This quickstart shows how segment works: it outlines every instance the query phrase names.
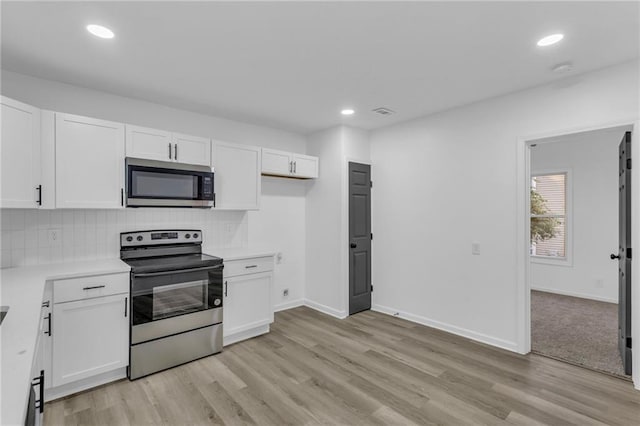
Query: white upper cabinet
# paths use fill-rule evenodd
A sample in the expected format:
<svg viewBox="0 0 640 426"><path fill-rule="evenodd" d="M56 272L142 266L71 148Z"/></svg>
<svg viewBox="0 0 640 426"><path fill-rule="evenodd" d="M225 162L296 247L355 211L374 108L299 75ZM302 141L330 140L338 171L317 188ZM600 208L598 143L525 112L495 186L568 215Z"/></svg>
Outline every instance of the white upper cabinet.
<svg viewBox="0 0 640 426"><path fill-rule="evenodd" d="M1 101L1 115L2 121L1 130L0 155L1 177L2 181L0 206L4 208L36 208L41 197L40 180L41 176L40 153L40 110L29 105L2 96Z"/></svg>
<svg viewBox="0 0 640 426"><path fill-rule="evenodd" d="M126 124L126 156L131 157L163 161L173 161L173 144L171 138L171 133L166 131L130 125Z"/></svg>
<svg viewBox="0 0 640 426"><path fill-rule="evenodd" d="M176 162L198 165L211 166L211 140L208 138L172 133L172 141L174 145L174 153L173 158Z"/></svg>
<svg viewBox="0 0 640 426"><path fill-rule="evenodd" d="M263 148L262 151L262 174L269 175L282 176L296 178L318 178L318 158L310 156L282 151Z"/></svg>
<svg viewBox="0 0 640 426"><path fill-rule="evenodd" d="M155 129L132 125L126 125L126 156L144 159L175 162L198 165L211 166L211 142L209 138L192 136Z"/></svg>
<svg viewBox="0 0 640 426"><path fill-rule="evenodd" d="M280 175L287 176L292 173L290 154L291 153L287 152L263 148L262 153L262 173L266 174Z"/></svg>
<svg viewBox="0 0 640 426"><path fill-rule="evenodd" d="M294 177L307 178L318 178L318 158L316 157L299 154L292 154L293 172Z"/></svg>
<svg viewBox="0 0 640 426"><path fill-rule="evenodd" d="M215 171L214 181L216 196L216 209L239 210L258 210L260 205L261 187L261 179L260 175L261 165L261 151L259 147L239 145L215 141L212 145L212 165Z"/></svg>
<svg viewBox="0 0 640 426"><path fill-rule="evenodd" d="M55 144L56 166L56 208L123 208L125 140L124 124L56 112Z"/></svg>

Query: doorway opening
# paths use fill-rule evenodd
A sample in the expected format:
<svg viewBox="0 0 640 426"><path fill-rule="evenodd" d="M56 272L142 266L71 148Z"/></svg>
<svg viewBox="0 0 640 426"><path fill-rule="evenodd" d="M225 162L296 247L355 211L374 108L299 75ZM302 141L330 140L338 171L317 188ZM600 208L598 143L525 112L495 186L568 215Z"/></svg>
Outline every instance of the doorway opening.
<svg viewBox="0 0 640 426"><path fill-rule="evenodd" d="M528 141L530 163L528 184L529 192L529 265L531 340L531 352L621 377L631 379L631 348L625 347L631 338L630 257L627 261L626 249L631 244L627 235L630 218L630 182L626 156L630 157L630 138L631 126L621 126Z"/></svg>

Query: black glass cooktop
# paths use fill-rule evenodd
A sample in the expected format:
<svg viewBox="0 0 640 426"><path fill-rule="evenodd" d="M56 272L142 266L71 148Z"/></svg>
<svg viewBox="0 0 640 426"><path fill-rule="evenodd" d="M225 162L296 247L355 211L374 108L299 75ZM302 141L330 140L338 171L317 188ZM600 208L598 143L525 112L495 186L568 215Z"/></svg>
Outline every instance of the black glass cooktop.
<svg viewBox="0 0 640 426"><path fill-rule="evenodd" d="M223 263L223 259L205 254L197 253L198 254L176 255L122 260L132 267L132 272L137 273L159 272L173 270L177 272L182 269L188 269L204 267L209 267L219 265Z"/></svg>

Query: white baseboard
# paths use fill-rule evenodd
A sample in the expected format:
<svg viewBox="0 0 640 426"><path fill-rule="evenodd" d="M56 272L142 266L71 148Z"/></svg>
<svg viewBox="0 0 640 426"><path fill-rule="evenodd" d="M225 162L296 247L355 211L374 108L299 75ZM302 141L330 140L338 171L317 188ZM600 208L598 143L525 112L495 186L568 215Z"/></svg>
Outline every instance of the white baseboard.
<svg viewBox="0 0 640 426"><path fill-rule="evenodd" d="M517 343L501 339L445 323L417 315L405 312L385 306L374 304L371 309L374 311L405 319L412 322L431 327L457 335L514 352L518 352Z"/></svg>
<svg viewBox="0 0 640 426"><path fill-rule="evenodd" d="M347 312L337 310L328 306L307 299L304 300L304 305L321 312L330 315L339 319L343 319L348 316Z"/></svg>
<svg viewBox="0 0 640 426"><path fill-rule="evenodd" d="M587 294L577 293L554 289L546 288L538 286L531 286L531 290L533 290L550 293L581 298L599 301L611 303L618 304L618 300L604 297Z"/></svg>
<svg viewBox="0 0 640 426"><path fill-rule="evenodd" d="M298 299L296 300L290 301L283 303L274 306L274 312L277 312L285 310L294 308L305 305L305 300L303 299Z"/></svg>
<svg viewBox="0 0 640 426"><path fill-rule="evenodd" d="M223 337L223 346L227 346L240 341L249 339L270 332L270 324L261 325L248 329L237 332Z"/></svg>
<svg viewBox="0 0 640 426"><path fill-rule="evenodd" d="M49 388L45 388L45 402L51 401L70 395L111 382L122 379L127 377L126 372L126 367L118 369L91 377L56 387Z"/></svg>

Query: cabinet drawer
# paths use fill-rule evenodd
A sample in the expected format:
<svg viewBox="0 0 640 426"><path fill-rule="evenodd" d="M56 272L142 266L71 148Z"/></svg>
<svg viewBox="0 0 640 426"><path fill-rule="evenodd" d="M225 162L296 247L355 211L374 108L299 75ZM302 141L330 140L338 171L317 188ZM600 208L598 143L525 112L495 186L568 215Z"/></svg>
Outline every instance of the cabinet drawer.
<svg viewBox="0 0 640 426"><path fill-rule="evenodd" d="M241 259L229 261L224 261L224 273L225 277L271 271L273 270L273 256L267 256L265 257L261 257L246 259Z"/></svg>
<svg viewBox="0 0 640 426"><path fill-rule="evenodd" d="M68 279L54 281L53 288L53 294L54 303L58 303L91 298L129 292L129 273L121 273L115 274Z"/></svg>

